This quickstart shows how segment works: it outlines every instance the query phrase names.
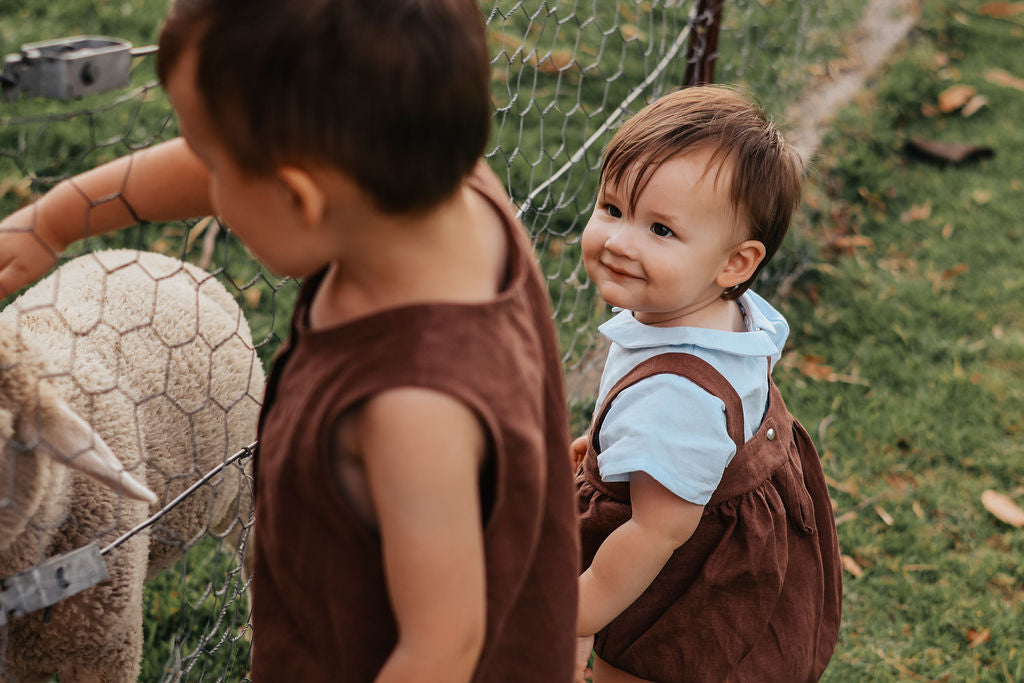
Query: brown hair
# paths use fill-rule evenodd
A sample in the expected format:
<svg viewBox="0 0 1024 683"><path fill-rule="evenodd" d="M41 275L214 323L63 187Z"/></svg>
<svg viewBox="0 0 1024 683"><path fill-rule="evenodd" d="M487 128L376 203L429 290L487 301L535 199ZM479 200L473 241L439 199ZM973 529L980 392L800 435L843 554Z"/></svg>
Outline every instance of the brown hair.
<svg viewBox="0 0 1024 683"><path fill-rule="evenodd" d="M788 229L792 215L800 203L803 163L795 149L787 143L762 109L732 89L720 86L696 86L668 94L644 108L621 127L607 147L600 177L601 184L609 182L618 187L623 185L629 200L629 211L633 212L640 195L654 172L667 160L703 146L712 146L714 150L708 167L717 166L718 172L731 161L730 199L738 215L746 219L749 238L762 241L767 253L750 279L725 291L722 298L735 299L748 289L757 275L778 249Z"/></svg>
<svg viewBox="0 0 1024 683"><path fill-rule="evenodd" d="M164 83L186 47L194 44L198 51L196 87L213 125L238 163L250 173L264 174L283 164L302 162L329 165L352 177L385 213L401 213L431 208L452 194L476 163L486 143L491 112L489 55L481 12L474 0L174 0L160 35L157 70Z"/></svg>

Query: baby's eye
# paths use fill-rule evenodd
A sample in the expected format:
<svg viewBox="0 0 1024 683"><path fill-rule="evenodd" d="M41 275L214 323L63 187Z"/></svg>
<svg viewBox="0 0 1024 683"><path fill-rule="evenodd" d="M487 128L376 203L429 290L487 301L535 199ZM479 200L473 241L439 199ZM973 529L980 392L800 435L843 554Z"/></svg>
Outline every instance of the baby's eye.
<svg viewBox="0 0 1024 683"><path fill-rule="evenodd" d="M619 208L614 205L610 204L606 204L605 207L610 216L614 218L622 218L622 213Z"/></svg>
<svg viewBox="0 0 1024 683"><path fill-rule="evenodd" d="M674 235L674 232L669 228L663 224L659 223L653 223L650 228L651 232L660 237L668 237Z"/></svg>

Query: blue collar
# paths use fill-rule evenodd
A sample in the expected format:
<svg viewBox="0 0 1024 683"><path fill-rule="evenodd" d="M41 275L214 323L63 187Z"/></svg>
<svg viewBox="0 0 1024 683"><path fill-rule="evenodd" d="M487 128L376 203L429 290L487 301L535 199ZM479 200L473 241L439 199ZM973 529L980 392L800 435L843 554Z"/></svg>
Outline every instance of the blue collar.
<svg viewBox="0 0 1024 683"><path fill-rule="evenodd" d="M739 299L747 315L748 332L733 332L693 327L654 327L638 322L630 310L623 310L599 327L600 332L614 342L627 349L674 345L692 345L742 356L770 356L780 354L788 333L788 327L779 313L758 295L747 291Z"/></svg>

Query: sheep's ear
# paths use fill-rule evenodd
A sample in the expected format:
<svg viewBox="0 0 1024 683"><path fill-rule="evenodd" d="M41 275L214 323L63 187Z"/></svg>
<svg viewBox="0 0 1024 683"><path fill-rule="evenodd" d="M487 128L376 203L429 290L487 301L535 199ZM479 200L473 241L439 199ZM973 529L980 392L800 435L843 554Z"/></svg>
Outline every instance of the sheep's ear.
<svg viewBox="0 0 1024 683"><path fill-rule="evenodd" d="M61 398L51 395L48 405L41 411L42 417L40 428L40 447L50 446L42 449L59 461L91 477L127 497L151 503L157 503L157 497L152 491L124 470L123 466L99 435Z"/></svg>

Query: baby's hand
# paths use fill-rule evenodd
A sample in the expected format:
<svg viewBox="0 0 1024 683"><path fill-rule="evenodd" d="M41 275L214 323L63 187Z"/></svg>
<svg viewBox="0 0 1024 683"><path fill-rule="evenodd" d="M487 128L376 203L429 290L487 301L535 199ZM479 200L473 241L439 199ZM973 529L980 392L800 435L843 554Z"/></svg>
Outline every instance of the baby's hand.
<svg viewBox="0 0 1024 683"><path fill-rule="evenodd" d="M593 649L594 635L577 637L575 676L574 683L585 683L593 675L588 665L591 654Z"/></svg>
<svg viewBox="0 0 1024 683"><path fill-rule="evenodd" d="M39 217L35 205L28 205L0 221L0 297L5 297L15 292L24 286L35 282L56 264L58 256L65 246L58 243L59 239L37 222Z"/></svg>
<svg viewBox="0 0 1024 683"><path fill-rule="evenodd" d="M574 470L578 468L585 458L588 450L588 439L586 435L583 435L574 440L571 444L570 449L570 461L572 462Z"/></svg>

